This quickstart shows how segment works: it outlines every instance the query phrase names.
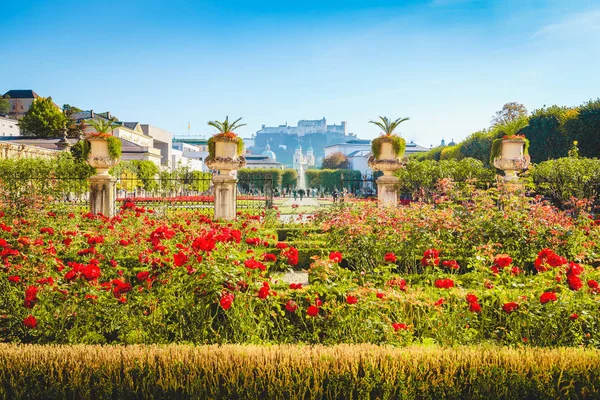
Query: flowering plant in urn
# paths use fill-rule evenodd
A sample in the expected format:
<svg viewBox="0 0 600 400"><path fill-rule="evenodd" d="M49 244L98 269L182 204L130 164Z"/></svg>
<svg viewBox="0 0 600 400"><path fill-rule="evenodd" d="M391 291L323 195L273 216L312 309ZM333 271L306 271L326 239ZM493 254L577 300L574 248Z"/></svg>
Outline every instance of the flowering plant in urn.
<svg viewBox="0 0 600 400"><path fill-rule="evenodd" d="M208 140L209 155L206 159L205 163L210 169L219 170L225 174L243 167L246 163L245 159L242 155L243 149L243 142L241 138L234 133L234 129L247 125L239 123L242 117L230 123L227 115L224 121L209 121L208 125L216 128L219 131Z"/></svg>
<svg viewBox="0 0 600 400"><path fill-rule="evenodd" d="M369 166L374 170L383 171L384 176L391 176L393 172L401 168L403 164L401 160L404 154L406 143L404 139L394 133L394 131L400 123L409 120L409 118L399 118L393 121L387 117L379 117L380 121L368 121L384 130L382 135L372 141L371 145L373 154L368 161Z"/></svg>
<svg viewBox="0 0 600 400"><path fill-rule="evenodd" d="M108 170L119 163L121 155L121 142L119 138L113 136L113 132L116 120L113 118L107 120L98 118L90 121L87 123L95 130L86 134L83 150L83 156L92 167L96 168L98 175L108 175Z"/></svg>
<svg viewBox="0 0 600 400"><path fill-rule="evenodd" d="M490 163L505 173L504 180L507 182L518 180L518 172L525 170L530 166L530 157L528 153L529 141L519 132L528 125L527 117L523 117L510 122L498 128L503 137L493 140L490 158Z"/></svg>

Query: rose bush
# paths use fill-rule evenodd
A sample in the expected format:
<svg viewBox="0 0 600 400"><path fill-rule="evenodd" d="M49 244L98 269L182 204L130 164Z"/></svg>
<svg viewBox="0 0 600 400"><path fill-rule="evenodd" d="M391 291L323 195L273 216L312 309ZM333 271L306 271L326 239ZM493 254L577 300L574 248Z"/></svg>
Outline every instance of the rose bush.
<svg viewBox="0 0 600 400"><path fill-rule="evenodd" d="M313 258L309 273L310 285L284 282L276 271L298 264L299 252L293 235L290 241L280 241L274 223L263 216L241 214L236 222L214 222L198 212L174 211L162 215L127 201L119 214L111 218L64 210L22 218L0 214L0 337L1 341L45 343L326 343L437 343L445 345L484 343L543 346L599 346L598 306L600 272L596 271L598 226L582 212L575 218L535 200L508 199L500 210L488 195L476 193L467 203L448 191L435 205L417 204L385 211L367 204L353 204L332 211L303 226L301 245L328 250Z"/></svg>

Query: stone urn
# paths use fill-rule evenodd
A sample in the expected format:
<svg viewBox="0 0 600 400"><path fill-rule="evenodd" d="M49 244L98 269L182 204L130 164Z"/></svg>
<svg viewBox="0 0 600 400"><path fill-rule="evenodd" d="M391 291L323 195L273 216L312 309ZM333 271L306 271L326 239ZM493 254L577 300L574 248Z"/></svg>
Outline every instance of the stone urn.
<svg viewBox="0 0 600 400"><path fill-rule="evenodd" d="M398 201L397 185L400 181L393 173L403 167L402 158L403 154L396 154L391 137L381 136L373 141L379 141L380 151L377 156L373 155L369 158L368 163L369 167L375 171L383 171L383 176L377 178L378 198L383 205L396 205Z"/></svg>
<svg viewBox="0 0 600 400"><path fill-rule="evenodd" d="M95 168L97 172L97 176L109 176L108 170L120 162L120 158L114 158L109 154L108 147L108 140L104 137L94 136L90 136L86 139L90 145L90 149L87 160L90 165Z"/></svg>
<svg viewBox="0 0 600 400"><path fill-rule="evenodd" d="M238 142L227 138L213 138L215 147L214 155L210 155L206 158L205 163L211 170L219 170L221 175L231 175L236 170L246 165L246 161L244 157L238 154Z"/></svg>
<svg viewBox="0 0 600 400"><path fill-rule="evenodd" d="M519 138L510 138L506 139L501 139L499 155L493 159L493 166L505 172L504 181L507 182L513 182L518 180L518 172L528 169L530 162L530 156L525 153L525 148L526 140Z"/></svg>

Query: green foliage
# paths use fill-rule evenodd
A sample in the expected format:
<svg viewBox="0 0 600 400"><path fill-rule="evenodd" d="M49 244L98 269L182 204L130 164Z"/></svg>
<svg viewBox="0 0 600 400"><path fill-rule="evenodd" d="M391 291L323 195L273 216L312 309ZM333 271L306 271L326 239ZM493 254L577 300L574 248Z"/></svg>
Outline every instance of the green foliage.
<svg viewBox="0 0 600 400"><path fill-rule="evenodd" d="M409 159L405 166L396 172L396 176L400 178L399 188L400 192L412 195L414 197L423 200L431 200L438 192L440 179L450 179L460 188L465 188L468 184L473 185L478 188L485 188L490 186L495 180L495 175L494 170L485 167L481 161L470 158L465 158L458 161L454 159L437 161L432 160L418 161L413 159Z"/></svg>
<svg viewBox="0 0 600 400"><path fill-rule="evenodd" d="M208 121L208 125L213 127L217 129L221 133L225 134L226 133L233 133L237 129L243 126L247 126L238 122L242 119L241 117L236 120L230 123L227 115L225 121Z"/></svg>
<svg viewBox="0 0 600 400"><path fill-rule="evenodd" d="M511 102L505 104L501 110L497 112L491 122L492 126L502 126L527 116L528 111L524 105L516 102Z"/></svg>
<svg viewBox="0 0 600 400"><path fill-rule="evenodd" d="M347 157L344 153L340 152L336 152L329 155L323 159L322 165L322 169L350 169L350 163Z"/></svg>
<svg viewBox="0 0 600 400"><path fill-rule="evenodd" d="M569 138L573 137L574 132L575 138L579 143L581 156L586 157L598 157L600 154L600 99L586 103L579 108L577 119L572 121L572 125L568 123Z"/></svg>
<svg viewBox="0 0 600 400"><path fill-rule="evenodd" d="M398 157L403 157L406 145L406 141L399 136L395 135L383 135L375 139L371 142L371 146L373 154L375 158L379 158L381 154L381 145L384 143L391 143L395 154Z"/></svg>
<svg viewBox="0 0 600 400"><path fill-rule="evenodd" d="M76 159L69 153L61 153L58 157L50 159L31 158L0 160L0 209L6 212L13 212L22 213L28 211L36 211L56 199L76 201L89 192L87 178L95 173L94 169L85 162Z"/></svg>
<svg viewBox="0 0 600 400"><path fill-rule="evenodd" d="M286 189L288 189L296 187L297 183L298 175L296 170L294 169L284 169L282 174L281 181L281 186Z"/></svg>
<svg viewBox="0 0 600 400"><path fill-rule="evenodd" d="M158 179L159 169L157 165L151 161L146 160L142 161L138 160L130 160L121 162L109 170L110 174L119 178L124 178L128 182L135 182L135 185L129 185L134 187L127 187L127 191L134 191L136 187L149 191L158 189Z"/></svg>
<svg viewBox="0 0 600 400"><path fill-rule="evenodd" d="M8 115L10 111L10 100L9 102L10 97L8 96L1 96L0 99L0 115Z"/></svg>
<svg viewBox="0 0 600 400"><path fill-rule="evenodd" d="M122 143L120 139L116 137L112 136L111 136L107 138L106 139L108 147L108 154L114 159L118 159L121 157L122 151Z"/></svg>
<svg viewBox="0 0 600 400"><path fill-rule="evenodd" d="M360 171L352 170L341 170L323 169L321 170L307 170L306 172L307 187L314 188L324 191L331 192L336 189L341 190L342 176L343 176L345 180L356 180L361 178L361 174Z"/></svg>
<svg viewBox="0 0 600 400"><path fill-rule="evenodd" d="M368 122L377 126L382 129L383 133L386 135L393 135L395 130L401 123L409 120L409 118L399 118L393 121L387 117L379 116L379 121L370 121Z"/></svg>
<svg viewBox="0 0 600 400"><path fill-rule="evenodd" d="M263 192L268 189L265 185L265 178L272 180L272 190L282 185L283 170L277 169L255 169L243 168L238 170L239 186L245 190L251 190L256 189Z"/></svg>
<svg viewBox="0 0 600 400"><path fill-rule="evenodd" d="M596 159L580 158L559 158L561 159L549 160L535 165L531 168L530 175L532 181L535 186L535 191L540 194L550 197L556 204L563 207L567 205L572 198L581 199L590 199L596 197L600 192L600 160Z"/></svg>
<svg viewBox="0 0 600 400"><path fill-rule="evenodd" d="M116 123L116 118L105 119L103 118L96 118L87 121L88 125L95 129L95 132L102 134L108 134L112 133L114 129L119 126Z"/></svg>
<svg viewBox="0 0 600 400"><path fill-rule="evenodd" d="M54 104L51 97L45 98L40 97L34 100L29 110L23 118L19 120L18 124L21 130L24 134L42 138L53 138L61 136L66 127L67 121L67 117Z"/></svg>
<svg viewBox="0 0 600 400"><path fill-rule="evenodd" d="M576 139L575 133L569 129L577 118L578 112L577 108L551 106L551 107L535 110L530 117L528 126L521 131L530 141L533 151L531 155L532 162L536 163L548 160L567 156L569 144Z"/></svg>

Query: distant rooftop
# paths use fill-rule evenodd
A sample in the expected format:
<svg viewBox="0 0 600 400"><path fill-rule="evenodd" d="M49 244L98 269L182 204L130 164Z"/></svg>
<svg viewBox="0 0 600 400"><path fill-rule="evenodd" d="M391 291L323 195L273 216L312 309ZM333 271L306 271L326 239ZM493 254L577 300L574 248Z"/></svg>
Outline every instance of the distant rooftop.
<svg viewBox="0 0 600 400"><path fill-rule="evenodd" d="M32 90L11 90L7 92L6 91L5 96L7 95L12 99L25 99L36 98L41 97L38 95Z"/></svg>

